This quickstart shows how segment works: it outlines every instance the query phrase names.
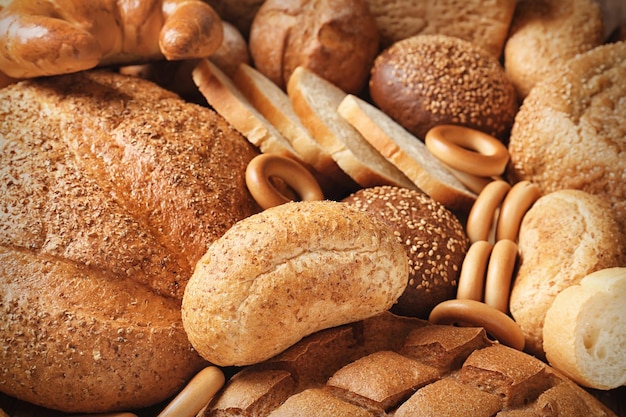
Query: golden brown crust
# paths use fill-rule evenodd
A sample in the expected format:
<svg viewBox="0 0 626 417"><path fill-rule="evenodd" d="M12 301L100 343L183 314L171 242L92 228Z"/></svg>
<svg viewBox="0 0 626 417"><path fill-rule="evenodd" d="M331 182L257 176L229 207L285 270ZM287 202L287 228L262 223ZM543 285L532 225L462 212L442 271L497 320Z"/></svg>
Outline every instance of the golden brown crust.
<svg viewBox="0 0 626 417"><path fill-rule="evenodd" d="M147 405L168 398L203 363L189 345L182 327L179 310L182 292L196 262L212 242L238 220L260 210L245 190L244 174L248 161L258 153L214 112L188 103L146 81L109 72L84 72L79 74L22 82L0 90L1 179L0 195L2 266L0 292L4 318L0 324L1 344L15 348L0 351L2 362L3 391L35 403L72 411L103 411Z"/></svg>
<svg viewBox="0 0 626 417"><path fill-rule="evenodd" d="M409 259L410 270L407 288L391 310L397 314L427 319L431 310L439 303L455 297L460 268L469 245L469 241L459 220L441 204L436 202L421 191L389 186L382 186L359 190L343 200L357 209L370 212L391 227L399 242L403 245Z"/></svg>
<svg viewBox="0 0 626 417"><path fill-rule="evenodd" d="M624 124L626 85L623 81L626 74L626 43L622 42L598 47L572 60L568 65L534 88L525 100L516 117L508 146L511 160L508 173L511 181L529 180L536 184L544 194L561 189L579 189L605 198L611 205L626 231L626 157L626 139Z"/></svg>
<svg viewBox="0 0 626 417"><path fill-rule="evenodd" d="M377 57L372 70L369 88L373 101L386 113L412 133L423 140L428 129L441 124L458 124L482 131L503 140L507 137L518 108L517 97L513 86L506 77L500 63L481 49L464 40L445 35L419 35L397 42Z"/></svg>
<svg viewBox="0 0 626 417"><path fill-rule="evenodd" d="M320 1L304 0L285 2L278 0L266 0L260 8L252 24L249 41L250 51L256 68L284 90L295 67L303 66L318 74L349 93L360 93L365 87L371 66L378 51L378 33L375 21L368 8L365 0L324 0Z"/></svg>

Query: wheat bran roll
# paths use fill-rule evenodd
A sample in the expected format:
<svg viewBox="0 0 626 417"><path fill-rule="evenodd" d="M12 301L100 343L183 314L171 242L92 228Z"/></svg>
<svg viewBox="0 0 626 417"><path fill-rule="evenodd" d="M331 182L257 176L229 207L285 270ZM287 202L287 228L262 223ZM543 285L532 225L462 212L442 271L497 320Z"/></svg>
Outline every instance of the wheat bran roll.
<svg viewBox="0 0 626 417"><path fill-rule="evenodd" d="M461 266L469 245L469 241L458 218L443 206L421 191L389 186L381 186L370 188L363 188L342 200L357 209L371 213L391 227L398 241L402 243L409 259L410 268L407 287L397 303L392 307L392 311L397 314L427 319L430 311L441 302L455 297L457 286L457 281Z"/></svg>
<svg viewBox="0 0 626 417"><path fill-rule="evenodd" d="M504 66L508 77L513 82L520 97L525 97L536 83L550 74L558 71L572 58L601 44L603 37L603 26L601 8L596 0L520 0L516 6L512 21L509 35L504 48Z"/></svg>
<svg viewBox="0 0 626 417"><path fill-rule="evenodd" d="M526 340L526 350L539 357L544 357L543 338L543 327L546 313L559 293L570 286L578 284L587 275L597 270L626 265L626 236L620 229L616 219L607 202L600 197L578 190L559 190L540 197L526 213L520 226L518 243L519 255L519 266L511 290L509 307L512 316L521 328Z"/></svg>
<svg viewBox="0 0 626 417"><path fill-rule="evenodd" d="M479 130L503 140L507 138L518 108L517 97L513 85L507 78L498 60L470 42L450 36L440 35L418 35L397 42L379 55L374 63L369 84L370 94L375 104L414 135L423 140L428 130L435 126L443 124L458 124Z"/></svg>
<svg viewBox="0 0 626 417"><path fill-rule="evenodd" d="M514 182L525 180L535 183L544 194L561 189L579 189L602 197L610 203L622 225L626 227L626 127L625 118L626 108L626 41L600 46L570 61L568 65L535 87L527 97L515 119L508 147L511 158L507 176Z"/></svg>

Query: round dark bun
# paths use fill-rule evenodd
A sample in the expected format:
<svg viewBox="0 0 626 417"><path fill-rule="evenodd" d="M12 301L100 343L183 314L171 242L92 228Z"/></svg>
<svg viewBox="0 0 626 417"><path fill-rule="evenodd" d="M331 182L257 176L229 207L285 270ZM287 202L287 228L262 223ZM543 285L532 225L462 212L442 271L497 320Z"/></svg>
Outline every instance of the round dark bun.
<svg viewBox="0 0 626 417"><path fill-rule="evenodd" d="M455 297L458 277L463 259L469 246L469 241L460 220L443 206L421 191L389 186L381 186L359 190L347 197L343 201L363 211L369 211L392 228L399 241L403 244L409 259L409 281L404 293L391 310L396 314L421 318L427 318L430 312L438 303Z"/></svg>
<svg viewBox="0 0 626 417"><path fill-rule="evenodd" d="M460 38L442 35L417 35L397 42L380 54L375 61L369 84L372 100L384 111L409 131L423 140L427 131L434 126L442 124L455 124L474 128L504 140L508 134L518 108L518 102L514 86L507 78L501 64L484 50Z"/></svg>

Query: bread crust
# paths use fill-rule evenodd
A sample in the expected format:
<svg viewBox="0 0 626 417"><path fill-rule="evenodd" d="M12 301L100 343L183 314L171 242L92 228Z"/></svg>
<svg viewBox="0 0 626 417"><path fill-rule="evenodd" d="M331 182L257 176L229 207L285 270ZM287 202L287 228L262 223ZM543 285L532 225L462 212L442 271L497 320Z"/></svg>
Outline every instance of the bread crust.
<svg viewBox="0 0 626 417"><path fill-rule="evenodd" d="M142 407L162 401L177 391L204 362L189 345L180 318L181 295L196 262L212 242L238 220L260 210L245 189L244 174L248 161L258 154L251 145L212 111L189 103L147 81L110 72L96 71L22 82L0 90L0 159L1 266L0 277L0 341L9 348L0 351L2 392L35 404L70 412L101 412Z"/></svg>
<svg viewBox="0 0 626 417"><path fill-rule="evenodd" d="M305 336L319 330L362 319L389 309L406 288L408 272L407 256L389 228L369 214L354 210L344 203L329 201L289 202L269 209L239 222L214 243L198 263L185 291L182 307L183 324L192 344L205 359L217 365L245 365L263 361L281 352Z"/></svg>

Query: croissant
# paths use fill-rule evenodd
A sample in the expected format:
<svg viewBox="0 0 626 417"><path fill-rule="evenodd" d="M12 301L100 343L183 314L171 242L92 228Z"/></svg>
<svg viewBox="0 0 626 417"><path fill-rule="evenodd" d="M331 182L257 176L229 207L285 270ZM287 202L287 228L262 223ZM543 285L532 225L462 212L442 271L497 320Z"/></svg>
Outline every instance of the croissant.
<svg viewBox="0 0 626 417"><path fill-rule="evenodd" d="M88 1L68 0L15 0L0 11L0 71L13 78L28 78L69 73L106 65L134 63L158 59L176 60L208 57L221 45L223 35L222 22L219 16L211 6L200 0L92 0Z"/></svg>

